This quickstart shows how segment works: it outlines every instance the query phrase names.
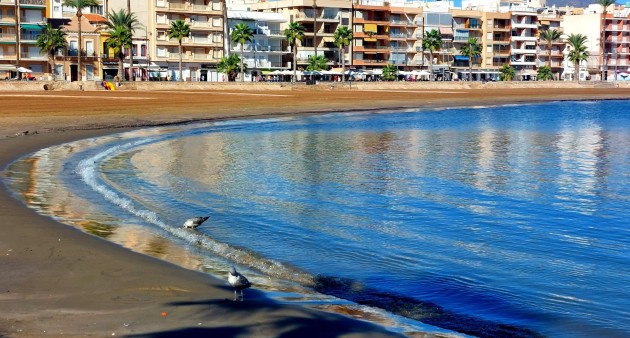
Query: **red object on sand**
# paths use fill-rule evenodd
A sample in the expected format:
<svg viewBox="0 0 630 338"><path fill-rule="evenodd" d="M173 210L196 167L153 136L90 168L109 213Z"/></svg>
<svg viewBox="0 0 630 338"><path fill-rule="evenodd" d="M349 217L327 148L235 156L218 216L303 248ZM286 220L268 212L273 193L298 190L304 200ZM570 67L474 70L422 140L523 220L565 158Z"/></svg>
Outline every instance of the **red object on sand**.
<svg viewBox="0 0 630 338"><path fill-rule="evenodd" d="M162 317L166 317L167 316L167 312L163 312L161 313Z"/></svg>

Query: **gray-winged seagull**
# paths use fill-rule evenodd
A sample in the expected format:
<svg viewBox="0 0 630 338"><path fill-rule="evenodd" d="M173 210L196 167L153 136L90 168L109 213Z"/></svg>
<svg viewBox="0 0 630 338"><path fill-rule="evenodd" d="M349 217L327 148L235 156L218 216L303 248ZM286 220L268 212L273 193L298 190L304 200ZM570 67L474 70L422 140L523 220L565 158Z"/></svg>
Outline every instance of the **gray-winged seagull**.
<svg viewBox="0 0 630 338"><path fill-rule="evenodd" d="M251 287L251 284L246 277L237 272L234 266L232 266L229 271L228 280L229 284L234 288L234 300L237 301L237 290L240 290L240 300L244 301L243 290L244 289Z"/></svg>
<svg viewBox="0 0 630 338"><path fill-rule="evenodd" d="M183 225L184 228L195 228L197 227L207 220L210 217L195 217L193 218L187 219Z"/></svg>

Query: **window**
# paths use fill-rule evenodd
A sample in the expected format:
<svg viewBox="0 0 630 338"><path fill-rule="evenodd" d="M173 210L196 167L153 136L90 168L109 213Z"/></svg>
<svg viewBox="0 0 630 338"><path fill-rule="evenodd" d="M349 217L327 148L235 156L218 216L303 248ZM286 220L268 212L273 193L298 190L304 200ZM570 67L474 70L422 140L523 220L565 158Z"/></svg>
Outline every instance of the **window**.
<svg viewBox="0 0 630 338"><path fill-rule="evenodd" d="M490 33L487 33L486 39L488 40L492 40L493 38L493 33L489 32Z"/></svg>
<svg viewBox="0 0 630 338"><path fill-rule="evenodd" d="M146 57L146 55L147 49L145 44L142 44L141 47L141 56Z"/></svg>
<svg viewBox="0 0 630 338"><path fill-rule="evenodd" d="M157 53L156 53L158 57L166 57L166 49L163 47L158 47L157 49Z"/></svg>
<svg viewBox="0 0 630 338"><path fill-rule="evenodd" d="M212 24L214 27L218 27L222 26L222 18L218 17L213 17L212 20Z"/></svg>
<svg viewBox="0 0 630 338"><path fill-rule="evenodd" d="M134 45L132 45L132 50L133 56L137 56L137 47L134 43Z"/></svg>

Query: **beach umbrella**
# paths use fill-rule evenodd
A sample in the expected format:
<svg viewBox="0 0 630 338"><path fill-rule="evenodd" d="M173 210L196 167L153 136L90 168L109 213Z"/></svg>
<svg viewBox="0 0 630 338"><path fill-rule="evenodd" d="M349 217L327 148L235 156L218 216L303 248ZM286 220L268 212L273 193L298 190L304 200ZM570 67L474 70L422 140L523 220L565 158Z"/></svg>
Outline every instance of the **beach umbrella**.
<svg viewBox="0 0 630 338"><path fill-rule="evenodd" d="M31 70L27 68L21 67L17 67L17 69L16 70L21 73L32 73L32 70Z"/></svg>

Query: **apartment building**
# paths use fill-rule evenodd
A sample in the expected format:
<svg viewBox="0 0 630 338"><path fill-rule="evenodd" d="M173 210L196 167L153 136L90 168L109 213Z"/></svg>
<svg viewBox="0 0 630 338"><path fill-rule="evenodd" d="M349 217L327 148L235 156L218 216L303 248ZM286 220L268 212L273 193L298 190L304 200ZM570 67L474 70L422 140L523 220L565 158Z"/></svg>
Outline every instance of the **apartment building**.
<svg viewBox="0 0 630 338"><path fill-rule="evenodd" d="M470 38L475 38L480 45L483 43L483 12L472 10L463 10L455 9L450 11L453 17L453 58L452 71L456 74L458 79L477 80L486 79L485 72L482 68L482 56L470 60L468 56L461 53L461 48L468 43ZM468 79L469 73L469 65L472 61L473 69L473 79Z"/></svg>
<svg viewBox="0 0 630 338"><path fill-rule="evenodd" d="M189 24L191 29L191 35L182 39L182 50L181 55L184 81L198 81L203 77L205 81L217 80L216 65L224 54L223 32L224 28L222 6L221 0L158 0L149 3L149 12L148 21L149 33L146 41L151 47L151 64L167 71L170 79L179 80L179 63L180 57L178 40L168 38L168 30L172 22L182 20Z"/></svg>
<svg viewBox="0 0 630 338"><path fill-rule="evenodd" d="M413 3L398 1L391 1L388 7L390 13L389 26L389 41L390 52L388 62L396 66L401 70L410 71L414 69L418 69L423 63L422 44L422 39L423 33L422 29L423 25L422 9L417 3Z"/></svg>
<svg viewBox="0 0 630 338"><path fill-rule="evenodd" d="M284 36L283 31L280 29L281 25L286 23L287 19L280 13L242 11L228 11L228 23L230 34L238 23L245 23L255 32L251 42L246 42L243 46L243 60L247 67L247 71L245 75L245 81L255 81L260 76L268 75L272 70L288 70L283 61L283 57L290 53L287 48L283 46ZM241 49L240 44L232 43L230 53L235 53L240 55Z"/></svg>
<svg viewBox="0 0 630 338"><path fill-rule="evenodd" d="M535 70L537 54L538 28L538 18L537 9L523 5L519 6L510 6L511 18L510 22L511 28L510 63L515 69L517 77L521 77L522 80L528 80L535 77L537 73Z"/></svg>
<svg viewBox="0 0 630 338"><path fill-rule="evenodd" d="M305 38L298 43L297 54L297 68L305 68L308 64L308 58L313 55L321 55L327 58L329 66L334 67L341 64L341 54L338 48L334 43L334 33L339 26L350 26L352 4L351 0L281 0L277 1L259 2L247 4L248 8L255 11L282 13L287 21L280 26L282 31L292 22L297 22L305 26ZM284 67L292 68L292 54L286 54L284 60ZM346 54L346 64L350 64L350 56ZM286 45L288 51L289 46Z"/></svg>
<svg viewBox="0 0 630 338"><path fill-rule="evenodd" d="M627 74L630 70L630 9L625 8L616 10L611 13L607 14L603 21L604 22L603 29L604 34L603 65L605 65L605 80L619 80L622 74Z"/></svg>
<svg viewBox="0 0 630 338"><path fill-rule="evenodd" d="M40 53L40 48L36 46L36 41L45 26L46 18L46 4L45 0L0 0L0 64L5 64L18 65L30 69L35 73L44 73L47 69L47 56Z"/></svg>
<svg viewBox="0 0 630 338"><path fill-rule="evenodd" d="M18 33L19 29L17 17L17 10L16 0L0 0L0 64L14 65L18 65L18 52L19 48L18 39ZM0 71L0 79L11 76L8 71Z"/></svg>
<svg viewBox="0 0 630 338"><path fill-rule="evenodd" d="M561 23L565 37L572 34L581 34L587 36L586 47L589 54L588 60L581 63L579 73L580 80L592 79L601 80L601 76L602 62L600 56L600 36L602 31L601 24L601 14L591 11L586 13L569 15L565 15ZM569 47L565 45L563 52L563 70L561 76L561 80L573 80L574 72L574 64L568 60Z"/></svg>
<svg viewBox="0 0 630 338"><path fill-rule="evenodd" d="M492 73L492 78L496 79L499 70L506 64L510 65L511 45L511 14L508 12L483 12L484 30L482 42L483 49L482 50L482 67Z"/></svg>
<svg viewBox="0 0 630 338"><path fill-rule="evenodd" d="M537 67L545 66L545 65L550 67L555 79L560 79L563 69L563 60L564 56L563 52L566 44L563 38L550 42L539 38L538 43L537 63ZM557 10L546 10L538 14L539 32L539 37L541 32L551 30L555 30L563 34L563 28L561 27L562 17L561 13Z"/></svg>
<svg viewBox="0 0 630 338"><path fill-rule="evenodd" d="M433 60L431 60L429 52L425 50L424 52L425 66L432 65L433 72L434 77L443 81L450 81L453 77L451 70L451 66L454 60L454 54L453 41L454 37L453 24L453 16L450 12L438 7L437 9L430 8L423 11L423 20L424 24L423 29L425 33L434 30L439 31L442 41L442 45L440 49L433 53Z"/></svg>

